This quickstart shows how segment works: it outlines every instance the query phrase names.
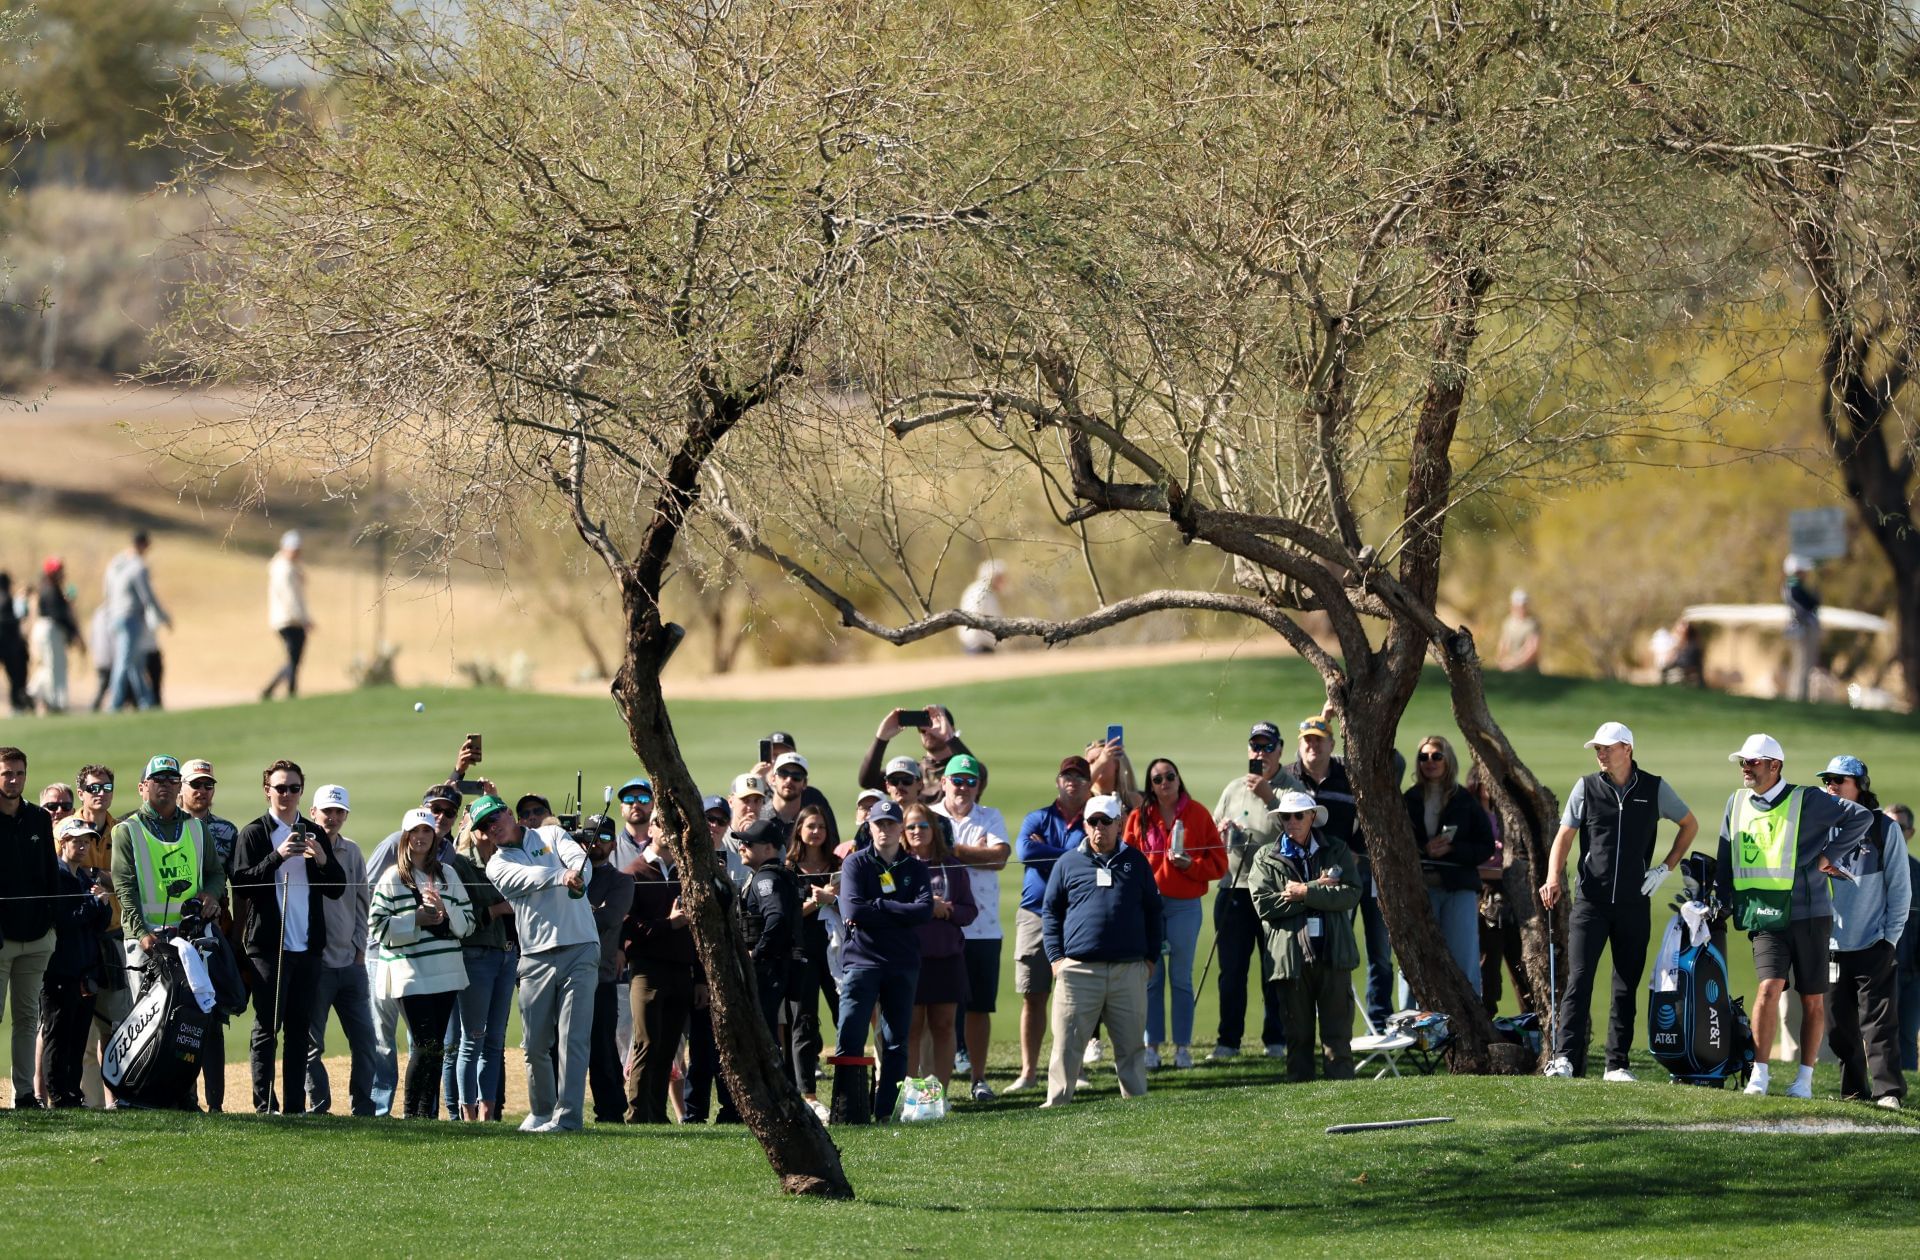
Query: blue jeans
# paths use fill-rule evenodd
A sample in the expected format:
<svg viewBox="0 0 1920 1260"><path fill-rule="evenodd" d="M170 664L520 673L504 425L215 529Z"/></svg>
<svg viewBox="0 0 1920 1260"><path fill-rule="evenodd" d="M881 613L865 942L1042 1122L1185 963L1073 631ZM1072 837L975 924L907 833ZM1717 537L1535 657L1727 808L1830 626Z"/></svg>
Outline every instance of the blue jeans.
<svg viewBox="0 0 1920 1260"><path fill-rule="evenodd" d="M1166 1041L1166 1014L1163 993L1170 980L1172 988L1172 1021L1173 1043L1180 1046L1191 1045L1195 1002L1193 972L1198 938L1204 916L1202 898L1164 898L1162 902L1166 937L1166 956L1161 967L1154 968L1148 984L1146 1044L1156 1046Z"/></svg>
<svg viewBox="0 0 1920 1260"><path fill-rule="evenodd" d="M504 1049L517 969L517 958L512 950L467 947L462 951L469 984L460 996L458 1007L461 1031L456 1068L458 1098L461 1106L477 1106L496 1097L503 1078Z"/></svg>
<svg viewBox="0 0 1920 1260"><path fill-rule="evenodd" d="M1480 995L1481 985L1478 915L1479 894L1477 889L1452 891L1429 887L1428 892L1430 903L1452 958L1462 971L1476 997Z"/></svg>
<svg viewBox="0 0 1920 1260"><path fill-rule="evenodd" d="M873 1109L876 1120L891 1120L901 1084L906 1075L908 1037L918 979L918 969L885 970L868 967L847 969L841 986L835 1055L858 1056L864 1052L867 1027L877 1004L880 1015L880 1068Z"/></svg>
<svg viewBox="0 0 1920 1260"><path fill-rule="evenodd" d="M440 1095L448 1120L456 1120L460 1118L457 1087L457 1065L458 1049L462 1036L462 1023L457 996L455 1004L450 1013L443 1042L441 1090Z"/></svg>
<svg viewBox="0 0 1920 1260"><path fill-rule="evenodd" d="M366 964L369 988L369 1009L373 1032L373 1047L370 1055L371 1063L370 1097L376 1116L390 1116L399 1081L397 1040L400 1006L398 999L373 996L376 991L378 960L370 957Z"/></svg>
<svg viewBox="0 0 1920 1260"><path fill-rule="evenodd" d="M1362 927L1368 979L1365 996L1365 1009L1376 1031L1384 1029L1386 1021L1393 1011L1394 965L1388 930L1371 876L1369 860L1364 855L1355 855L1355 872L1362 885L1362 896L1356 911Z"/></svg>
<svg viewBox="0 0 1920 1260"><path fill-rule="evenodd" d="M317 983L307 1075L308 1106L313 1113L327 1113L331 1105L330 1081L323 1062L328 1014L337 1010L351 1058L349 1084L351 1115L368 1117L375 1114L371 1085L373 1070L374 1032L366 966L349 963L341 967L322 967Z"/></svg>
<svg viewBox="0 0 1920 1260"><path fill-rule="evenodd" d="M1897 1002L1900 1036L1900 1059L1903 1070L1910 1072L1919 1070L1917 1043L1920 1039L1920 975L1898 975L1897 980Z"/></svg>
<svg viewBox="0 0 1920 1260"><path fill-rule="evenodd" d="M155 700L148 682L140 648L144 635L144 621L140 617L116 623L112 628L112 659L108 688L110 710L118 711L131 699L141 709L153 708Z"/></svg>

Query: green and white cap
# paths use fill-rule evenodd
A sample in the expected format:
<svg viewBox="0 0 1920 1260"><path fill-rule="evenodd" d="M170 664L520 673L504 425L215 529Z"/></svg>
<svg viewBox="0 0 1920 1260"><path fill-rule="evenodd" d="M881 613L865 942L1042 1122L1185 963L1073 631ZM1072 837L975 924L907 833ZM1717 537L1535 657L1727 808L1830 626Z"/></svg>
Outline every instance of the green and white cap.
<svg viewBox="0 0 1920 1260"><path fill-rule="evenodd" d="M494 795L482 795L474 800L468 811L470 826L482 826L494 815L509 808L504 800Z"/></svg>
<svg viewBox="0 0 1920 1260"><path fill-rule="evenodd" d="M150 758L143 773L143 780L168 775L177 778L182 774L179 761L174 757L166 755L157 755Z"/></svg>

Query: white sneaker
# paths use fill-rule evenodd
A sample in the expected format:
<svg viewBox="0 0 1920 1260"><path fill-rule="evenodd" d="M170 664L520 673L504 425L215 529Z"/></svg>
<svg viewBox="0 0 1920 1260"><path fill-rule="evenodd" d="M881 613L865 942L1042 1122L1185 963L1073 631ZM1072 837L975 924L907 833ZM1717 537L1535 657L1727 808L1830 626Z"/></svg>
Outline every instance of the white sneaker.
<svg viewBox="0 0 1920 1260"><path fill-rule="evenodd" d="M962 1049L957 1051L954 1060L954 1073L959 1074L970 1074L971 1068L970 1056L966 1050Z"/></svg>
<svg viewBox="0 0 1920 1260"><path fill-rule="evenodd" d="M830 1123L830 1110L816 1098L805 1100L809 1108L823 1125Z"/></svg>
<svg viewBox="0 0 1920 1260"><path fill-rule="evenodd" d="M543 1115L530 1114L519 1125L519 1132L530 1133L539 1131L551 1124L551 1117Z"/></svg>
<svg viewBox="0 0 1920 1260"><path fill-rule="evenodd" d="M1267 1043L1264 1049L1266 1057L1273 1059L1284 1059L1286 1055L1286 1046L1282 1043Z"/></svg>
<svg viewBox="0 0 1920 1260"><path fill-rule="evenodd" d="M1239 1056L1240 1052L1239 1047L1222 1044L1216 1044L1207 1056L1208 1061L1215 1062L1231 1060Z"/></svg>
<svg viewBox="0 0 1920 1260"><path fill-rule="evenodd" d="M1159 1069L1162 1065L1161 1058L1156 1047L1149 1046L1144 1050L1144 1066L1148 1069Z"/></svg>
<svg viewBox="0 0 1920 1260"><path fill-rule="evenodd" d="M1184 1045L1175 1046L1173 1065L1176 1069L1190 1069L1194 1066L1189 1046Z"/></svg>
<svg viewBox="0 0 1920 1260"><path fill-rule="evenodd" d="M1809 1100L1813 1097L1811 1083L1803 1083L1798 1079L1786 1089L1786 1097L1794 1099Z"/></svg>
<svg viewBox="0 0 1920 1260"><path fill-rule="evenodd" d="M1038 1082L1035 1077L1023 1074L999 1091L1003 1094L1011 1094L1034 1088Z"/></svg>
<svg viewBox="0 0 1920 1260"><path fill-rule="evenodd" d="M1899 1097L1890 1094L1881 1097L1876 1101L1875 1105L1880 1108L1897 1111L1903 1107Z"/></svg>
<svg viewBox="0 0 1920 1260"><path fill-rule="evenodd" d="M1543 1075L1547 1077L1572 1078L1573 1074L1570 1060L1564 1056L1558 1056L1551 1059L1543 1070Z"/></svg>
<svg viewBox="0 0 1920 1260"><path fill-rule="evenodd" d="M1612 1083L1634 1083L1637 1079L1628 1069L1610 1069L1605 1072L1603 1080Z"/></svg>
<svg viewBox="0 0 1920 1260"><path fill-rule="evenodd" d="M1102 1048L1100 1040L1096 1037L1089 1040L1085 1048L1082 1058L1083 1063L1089 1065L1099 1062L1102 1057Z"/></svg>
<svg viewBox="0 0 1920 1260"><path fill-rule="evenodd" d="M1768 1080L1756 1075L1749 1082L1742 1092L1746 1096L1766 1096L1768 1092Z"/></svg>
<svg viewBox="0 0 1920 1260"><path fill-rule="evenodd" d="M994 1092L985 1080L972 1082L970 1095L973 1102L992 1102L995 1096Z"/></svg>

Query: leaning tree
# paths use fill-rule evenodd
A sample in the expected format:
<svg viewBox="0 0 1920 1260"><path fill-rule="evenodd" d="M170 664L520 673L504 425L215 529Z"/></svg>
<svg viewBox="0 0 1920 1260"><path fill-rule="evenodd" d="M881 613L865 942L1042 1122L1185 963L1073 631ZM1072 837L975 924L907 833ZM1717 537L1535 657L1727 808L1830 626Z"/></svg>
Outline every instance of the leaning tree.
<svg viewBox="0 0 1920 1260"><path fill-rule="evenodd" d="M864 372L879 402L879 424L823 420L797 462L865 460L812 522L818 497L790 500L783 546L739 519L731 536L813 591L849 626L898 645L963 625L1057 644L1150 613L1179 609L1248 618L1272 630L1318 670L1346 734L1346 753L1396 954L1423 1000L1453 1018L1456 1070L1485 1070L1492 1027L1439 936L1390 756L1401 718L1430 658L1444 667L1457 722L1488 777L1506 825L1506 889L1524 927L1526 967L1536 992L1549 993L1549 919L1535 897L1558 819L1554 800L1512 748L1488 707L1474 635L1438 612L1446 519L1462 503L1604 474L1611 460L1674 426L1637 364L1643 336L1664 317L1663 296L1699 263L1661 212L1662 172L1619 134L1630 111L1611 80L1658 64L1671 11L1556 16L1506 4L1433 6L1397 0L1276 5L1171 0L1118 5L1105 23L1082 16L1082 102L1132 137L1124 153L1092 152L1041 198L921 245L928 262L885 309L887 357ZM1077 616L996 619L944 607L921 589L887 616L847 593L876 563L845 539L898 537L900 518L928 510L856 488L889 483L923 443L925 472L967 461L993 480L1028 473L1066 531L1117 520L1210 550L1227 562L1231 584L1100 598L1097 583ZM986 539L996 523L961 511L950 523ZM1335 649L1307 632L1306 615L1325 618ZM739 502L716 472L714 503Z"/></svg>
<svg viewBox="0 0 1920 1260"><path fill-rule="evenodd" d="M509 531L537 496L558 502L618 585L625 625L613 694L648 771L706 973L723 1069L737 1106L790 1193L851 1196L836 1147L785 1076L752 994L752 967L712 888L717 866L658 682L676 635L660 610L711 473L771 495L770 468L743 430L778 431L786 398L846 307L891 284L912 240L980 219L1052 173L1054 99L1007 24L1022 16L964 4L897 6L842 0L776 5L690 6L641 0L508 0L446 14L411 4L339 0L317 21L291 3L231 56L242 89L180 102L175 137L202 154L196 177L223 182L238 208L205 242L195 297L173 329L173 343L200 379L245 385L245 413L213 435L251 461L299 458L345 487L368 472L376 449L409 473L414 504L395 524L450 557ZM279 78L300 65L317 81L307 110L290 107Z"/></svg>

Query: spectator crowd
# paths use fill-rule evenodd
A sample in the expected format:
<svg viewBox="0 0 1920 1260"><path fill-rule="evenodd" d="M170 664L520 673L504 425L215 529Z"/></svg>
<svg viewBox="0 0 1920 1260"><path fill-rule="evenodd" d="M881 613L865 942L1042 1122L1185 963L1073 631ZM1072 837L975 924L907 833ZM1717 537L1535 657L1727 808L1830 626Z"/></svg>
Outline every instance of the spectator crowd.
<svg viewBox="0 0 1920 1260"><path fill-rule="evenodd" d="M104 1048L187 923L214 925L241 962L254 1016L248 1047L253 1110L498 1121L504 1108L509 1015L519 1009L531 1131L739 1118L720 1073L709 997L679 868L644 773L623 782L599 815L559 813L537 792L509 798L474 772L482 747L470 735L452 765L370 850L352 837L352 792L282 758L265 764L249 822L215 812L219 781L209 760L152 755L129 792L105 764L31 788L27 753L0 747L0 1007L10 1001L14 1106L125 1106L99 1073ZM1218 1020L1207 1059L1266 1054L1293 1080L1352 1078L1356 1013L1370 1033L1422 996L1399 984L1356 801L1328 714L1250 725L1245 766L1204 803L1171 758L1134 763L1118 731L1058 760L1051 798L1010 820L989 798L990 770L939 705L887 713L858 769L859 794L843 818L818 787L792 733L772 731L754 765L699 803L718 872L712 890L750 957L758 1011L795 1086L823 1118L822 1065L873 1065L872 1113L889 1118L907 1078L936 1078L956 1099L1025 1093L1058 1108L1110 1057L1123 1097L1145 1093L1151 1072L1195 1067L1197 974L1217 977ZM1800 1069L1787 1094L1809 1097L1815 1051L1829 1032L1848 1097L1899 1107L1920 1034L1920 973L1912 924L1911 810L1881 810L1864 763L1836 755L1813 787L1789 784L1780 743L1755 734L1731 758L1741 772L1718 833L1718 896L1751 940L1763 1006L1792 986L1801 996ZM1403 800L1444 950L1493 1013L1505 962L1523 1010L1560 1009L1544 1059L1548 1077L1586 1074L1589 1006L1603 953L1613 965L1604 1077L1626 1081L1656 892L1692 846L1700 823L1670 785L1638 765L1629 728L1609 721L1587 743L1597 767L1569 792L1539 904L1574 906L1560 994L1534 994L1519 967L1516 915L1505 899L1499 826L1478 773L1438 734L1419 741ZM989 1050L1009 945L1019 1056L1013 1079L990 1080ZM225 1108L224 1039L215 1030L199 1074L157 1105ZM336 1017L350 1064L343 1099L328 1071L325 1034ZM140 611L116 624L115 670L132 670ZM1772 1020L1761 1020L1753 1094L1769 1091ZM146 589L134 550L124 580L136 604ZM1197 945L1211 914L1215 949L1202 964Z"/></svg>

